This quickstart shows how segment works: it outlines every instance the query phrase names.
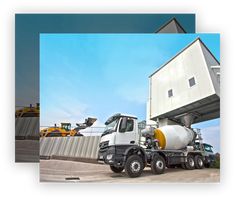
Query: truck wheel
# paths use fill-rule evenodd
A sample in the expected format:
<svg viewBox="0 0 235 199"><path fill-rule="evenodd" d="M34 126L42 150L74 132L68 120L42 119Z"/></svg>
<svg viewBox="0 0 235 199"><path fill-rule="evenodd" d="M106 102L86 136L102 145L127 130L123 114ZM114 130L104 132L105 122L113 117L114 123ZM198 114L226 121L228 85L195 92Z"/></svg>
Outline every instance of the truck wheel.
<svg viewBox="0 0 235 199"><path fill-rule="evenodd" d="M117 167L110 165L110 169L115 173L121 173L123 171L124 167Z"/></svg>
<svg viewBox="0 0 235 199"><path fill-rule="evenodd" d="M143 161L141 157L137 155L131 155L127 160L125 166L125 172L128 176L133 178L136 177L140 176L143 170L144 166L144 165Z"/></svg>
<svg viewBox="0 0 235 199"><path fill-rule="evenodd" d="M203 169L204 165L202 156L198 155L196 155L194 159L195 163L195 168L198 169Z"/></svg>
<svg viewBox="0 0 235 199"><path fill-rule="evenodd" d="M165 159L161 156L157 155L156 157L155 155L151 163L151 171L155 174L162 174L164 173L166 164L165 163Z"/></svg>
<svg viewBox="0 0 235 199"><path fill-rule="evenodd" d="M187 158L187 162L185 162L186 169L191 170L195 169L195 164L194 157L192 155L188 155Z"/></svg>

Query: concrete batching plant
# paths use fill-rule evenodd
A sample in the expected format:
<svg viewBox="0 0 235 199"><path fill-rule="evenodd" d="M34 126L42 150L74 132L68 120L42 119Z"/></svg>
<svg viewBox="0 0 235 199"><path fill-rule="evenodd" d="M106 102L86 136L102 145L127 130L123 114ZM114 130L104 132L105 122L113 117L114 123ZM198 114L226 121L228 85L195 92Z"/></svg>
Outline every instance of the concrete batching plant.
<svg viewBox="0 0 235 199"><path fill-rule="evenodd" d="M202 41L198 38L160 68L149 77L149 99L147 103L147 123L152 124L151 120L156 123L155 127L149 127L142 129L138 126L137 117L124 114L116 114L109 118L106 123L106 129L101 136L99 154L99 160L109 164L112 171L118 173L125 169L126 174L130 177L138 177L142 172L145 166L151 165L151 169L154 174L162 174L167 166L168 168L180 165L182 168L191 169L201 169L205 166L210 165L214 158L213 155L206 153L200 133L190 127L193 122L201 122L219 117L220 107L220 68L219 63Z"/></svg>
<svg viewBox="0 0 235 199"><path fill-rule="evenodd" d="M147 104L147 123L151 124L151 120L157 121L160 126L175 124L183 124L189 127L191 123L195 123L205 121L212 119L219 118L220 114L220 63L202 41L198 38L186 47L156 71L149 76L149 98Z"/></svg>

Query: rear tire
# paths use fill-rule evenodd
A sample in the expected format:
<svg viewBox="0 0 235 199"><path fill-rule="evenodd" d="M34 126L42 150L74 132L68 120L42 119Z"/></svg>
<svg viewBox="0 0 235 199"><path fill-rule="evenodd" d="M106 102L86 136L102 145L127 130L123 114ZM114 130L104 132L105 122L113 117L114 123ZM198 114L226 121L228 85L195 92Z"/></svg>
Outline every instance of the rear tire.
<svg viewBox="0 0 235 199"><path fill-rule="evenodd" d="M141 157L137 155L131 155L127 160L125 166L125 172L128 176L132 178L137 177L139 177L142 173L144 166L144 165L143 161Z"/></svg>
<svg viewBox="0 0 235 199"><path fill-rule="evenodd" d="M158 155L154 156L154 157L151 163L151 170L153 174L163 174L165 170L166 164L165 165L165 160L162 156Z"/></svg>
<svg viewBox="0 0 235 199"><path fill-rule="evenodd" d="M110 165L110 169L115 173L121 173L124 169L124 167L117 167Z"/></svg>
<svg viewBox="0 0 235 199"><path fill-rule="evenodd" d="M198 155L196 155L194 159L195 161L195 168L198 169L203 169L204 167L203 159L202 156Z"/></svg>
<svg viewBox="0 0 235 199"><path fill-rule="evenodd" d="M191 170L195 169L195 164L194 157L192 155L188 155L187 158L187 162L185 162L186 169Z"/></svg>

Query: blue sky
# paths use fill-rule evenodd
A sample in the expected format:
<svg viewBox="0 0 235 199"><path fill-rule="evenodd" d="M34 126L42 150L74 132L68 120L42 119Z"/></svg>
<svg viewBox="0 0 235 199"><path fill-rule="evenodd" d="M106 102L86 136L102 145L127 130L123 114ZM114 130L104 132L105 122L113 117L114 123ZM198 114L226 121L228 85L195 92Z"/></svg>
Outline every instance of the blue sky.
<svg viewBox="0 0 235 199"><path fill-rule="evenodd" d="M177 20L186 31L188 33L195 33L195 14L167 14L161 13L163 14L15 14L15 66L15 85L16 89L15 90L16 106L29 106L29 104L34 104L39 102L39 34L42 33L153 33L167 22L173 18L176 18Z"/></svg>
<svg viewBox="0 0 235 199"><path fill-rule="evenodd" d="M219 61L220 59L220 42L218 34L150 34L40 34L40 99L41 113L40 118L41 126L47 126L64 121L68 121L74 124L77 122L82 121L89 116L93 116L98 118L97 126L102 125L109 116L120 111L138 116L139 120L144 120L146 116L146 104L148 92L148 76L158 68L199 36ZM209 142L213 138L213 142L216 143L216 151L219 151L219 125L220 119L214 120L195 125L196 127L204 129L211 132ZM207 133L205 137L210 134Z"/></svg>

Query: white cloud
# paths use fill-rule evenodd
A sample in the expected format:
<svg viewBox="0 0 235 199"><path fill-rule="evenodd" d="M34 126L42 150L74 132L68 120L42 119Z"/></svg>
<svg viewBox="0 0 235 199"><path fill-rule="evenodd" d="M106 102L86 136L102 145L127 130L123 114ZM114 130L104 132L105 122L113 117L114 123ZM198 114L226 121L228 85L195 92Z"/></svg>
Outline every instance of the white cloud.
<svg viewBox="0 0 235 199"><path fill-rule="evenodd" d="M105 124L102 122L98 120L96 120L92 126L93 127L105 127Z"/></svg>
<svg viewBox="0 0 235 199"><path fill-rule="evenodd" d="M40 126L50 126L55 124L59 124L62 122L70 122L75 127L75 123L84 122L84 119L88 117L88 111L89 107L86 104L82 103L76 99L67 97L61 97L55 104L51 104L50 102L49 108L43 107L43 109L41 109L40 122Z"/></svg>

